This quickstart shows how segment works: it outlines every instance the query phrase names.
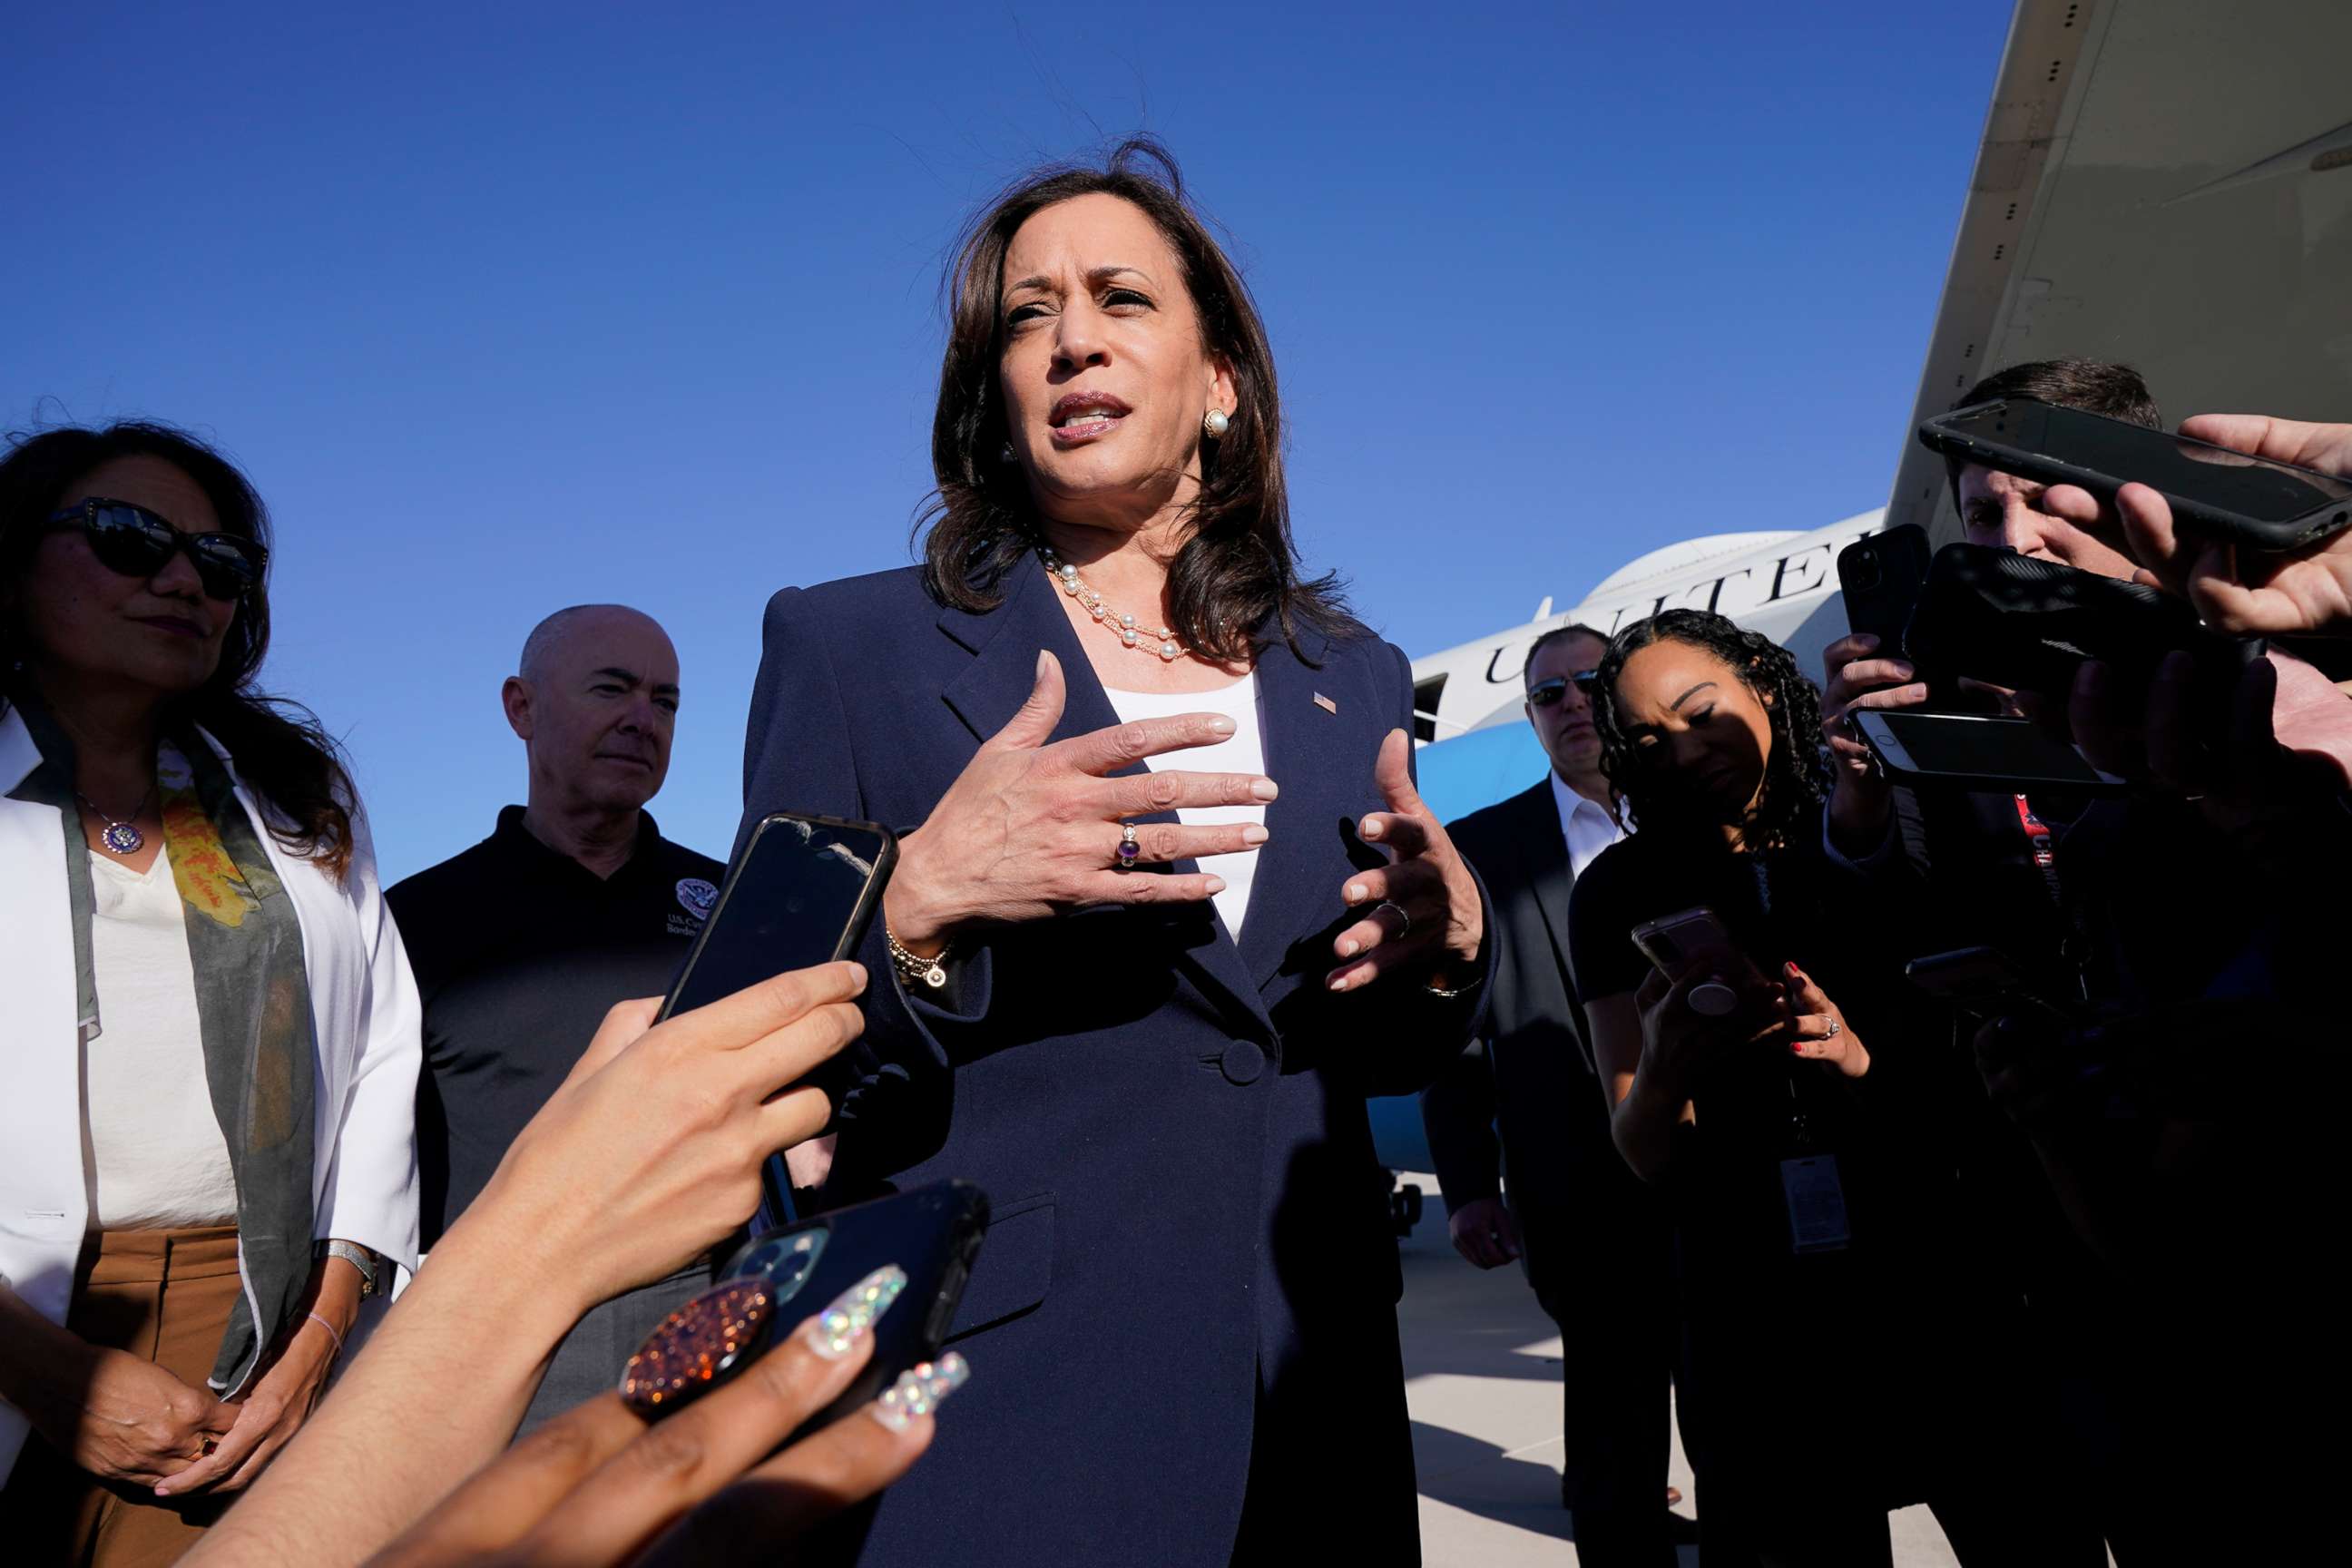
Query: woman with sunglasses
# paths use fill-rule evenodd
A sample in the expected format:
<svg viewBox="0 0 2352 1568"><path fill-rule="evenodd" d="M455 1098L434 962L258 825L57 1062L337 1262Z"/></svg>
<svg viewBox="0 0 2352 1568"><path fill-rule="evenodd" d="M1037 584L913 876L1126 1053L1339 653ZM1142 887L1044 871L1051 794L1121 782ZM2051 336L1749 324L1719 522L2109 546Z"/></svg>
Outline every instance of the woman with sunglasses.
<svg viewBox="0 0 2352 1568"><path fill-rule="evenodd" d="M0 462L0 933L9 1089L0 1100L0 1496L7 1555L20 1561L146 1564L173 1561L289 1441L309 1415L367 1296L414 1265L417 1221L412 1120L420 1017L404 956L380 897L369 842L349 777L314 719L255 688L268 637L267 513L245 477L216 452L171 428L131 422L101 429L58 428L16 440Z"/></svg>
<svg viewBox="0 0 2352 1568"><path fill-rule="evenodd" d="M1909 952L1858 879L1822 851L1822 812L1830 777L1814 689L1786 649L1708 611L1668 610L1618 632L1600 663L1592 688L1603 768L1636 831L1593 861L1570 895L1570 944L1617 1145L1635 1172L1664 1187L1675 1216L1688 1363L1683 1385L1709 1563L1880 1564L1889 1561L1888 1510L1928 1501L1964 1563L2103 1562L2100 1542L2057 1490L2055 1458L2042 1446L2056 1419L2037 1421L2019 1296L2004 1259L1965 1233L1955 1174L1990 1120L1965 1053L1901 974Z"/></svg>

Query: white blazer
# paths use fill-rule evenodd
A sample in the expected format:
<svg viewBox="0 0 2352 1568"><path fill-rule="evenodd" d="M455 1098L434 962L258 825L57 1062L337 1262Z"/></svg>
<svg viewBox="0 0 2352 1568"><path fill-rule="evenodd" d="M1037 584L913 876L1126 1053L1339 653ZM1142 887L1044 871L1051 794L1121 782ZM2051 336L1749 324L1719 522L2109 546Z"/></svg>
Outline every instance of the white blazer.
<svg viewBox="0 0 2352 1568"><path fill-rule="evenodd" d="M371 841L359 810L352 811L353 857L343 882L285 850L266 828L267 816L218 742L204 736L222 758L298 914L315 1026L315 1234L364 1244L404 1271L415 1267L418 1236L418 1185L414 1132L415 1084L421 1058L421 1007L404 950L380 893ZM77 985L62 824L57 808L5 797L39 763L39 754L18 712L0 714L0 1278L50 1321L65 1322L89 1216L83 1154ZM0 1399L0 1482L9 1474L30 1428L22 1414Z"/></svg>

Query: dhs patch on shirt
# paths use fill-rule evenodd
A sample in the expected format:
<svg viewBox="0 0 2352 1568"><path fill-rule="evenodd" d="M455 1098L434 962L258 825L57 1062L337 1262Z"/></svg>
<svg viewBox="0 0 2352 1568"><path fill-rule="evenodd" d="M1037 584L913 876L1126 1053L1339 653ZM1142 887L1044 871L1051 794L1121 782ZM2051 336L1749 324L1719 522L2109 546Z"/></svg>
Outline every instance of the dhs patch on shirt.
<svg viewBox="0 0 2352 1568"><path fill-rule="evenodd" d="M670 916L667 924L672 934L696 935L715 907L719 894L719 889L708 879L698 878L680 879L675 885L675 893L678 903L692 920L688 921L675 915Z"/></svg>

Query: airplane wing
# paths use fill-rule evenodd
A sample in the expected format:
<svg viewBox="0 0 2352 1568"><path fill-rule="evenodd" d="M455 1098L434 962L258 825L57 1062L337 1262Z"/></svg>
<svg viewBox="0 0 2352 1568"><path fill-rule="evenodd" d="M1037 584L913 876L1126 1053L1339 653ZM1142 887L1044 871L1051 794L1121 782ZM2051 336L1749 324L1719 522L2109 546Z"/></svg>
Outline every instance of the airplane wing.
<svg viewBox="0 0 2352 1568"><path fill-rule="evenodd" d="M2074 356L2129 363L2144 374L2171 421L2200 412L2261 412L2319 420L2352 417L2352 16L2346 0L2022 0L2014 16L1901 454L1885 522L1924 524L1939 545L1960 536L1941 458L1917 444L1911 432L1991 371L2029 361Z"/></svg>

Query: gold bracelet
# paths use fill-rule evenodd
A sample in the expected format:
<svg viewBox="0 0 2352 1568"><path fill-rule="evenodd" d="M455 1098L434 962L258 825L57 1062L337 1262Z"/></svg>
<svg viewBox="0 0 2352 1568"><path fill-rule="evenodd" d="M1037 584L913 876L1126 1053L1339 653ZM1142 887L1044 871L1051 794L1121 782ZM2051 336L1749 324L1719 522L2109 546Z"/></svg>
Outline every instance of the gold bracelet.
<svg viewBox="0 0 2352 1568"><path fill-rule="evenodd" d="M934 960L922 958L903 946L885 926L886 942L890 958L902 981L910 985L919 982L934 990L944 987L947 978L942 961L948 955L946 947Z"/></svg>

